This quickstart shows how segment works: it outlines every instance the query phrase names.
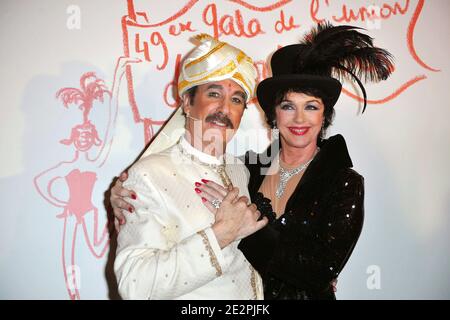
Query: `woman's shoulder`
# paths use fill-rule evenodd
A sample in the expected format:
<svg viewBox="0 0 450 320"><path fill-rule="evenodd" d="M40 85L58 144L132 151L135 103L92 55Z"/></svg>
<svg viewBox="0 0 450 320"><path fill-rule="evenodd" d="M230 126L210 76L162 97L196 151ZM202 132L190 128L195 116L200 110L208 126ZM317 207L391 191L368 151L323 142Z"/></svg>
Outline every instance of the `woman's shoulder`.
<svg viewBox="0 0 450 320"><path fill-rule="evenodd" d="M353 168L348 167L346 168L342 168L342 169L338 171L338 176L343 177L341 178L346 178L358 180L364 179L364 177L358 172Z"/></svg>
<svg viewBox="0 0 450 320"><path fill-rule="evenodd" d="M336 174L336 180L342 181L355 182L364 182L364 177L354 169L349 167L347 167L339 170Z"/></svg>
<svg viewBox="0 0 450 320"><path fill-rule="evenodd" d="M356 194L364 194L364 177L354 169L347 167L349 168L343 168L337 172L333 181L335 182L331 184L331 189L340 192L346 190L345 193Z"/></svg>

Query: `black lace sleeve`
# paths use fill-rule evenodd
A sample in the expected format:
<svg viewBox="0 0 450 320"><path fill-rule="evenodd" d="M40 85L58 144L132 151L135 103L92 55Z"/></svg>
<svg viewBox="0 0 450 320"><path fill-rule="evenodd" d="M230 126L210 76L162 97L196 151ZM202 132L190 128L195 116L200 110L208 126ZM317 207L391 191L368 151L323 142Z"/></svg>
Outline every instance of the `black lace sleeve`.
<svg viewBox="0 0 450 320"><path fill-rule="evenodd" d="M267 217L269 221L269 224L274 222L275 218L276 220L276 215L273 209L271 204L271 200L265 197L264 196L261 192L257 192L255 196L253 198L253 202L257 207L261 214L260 221L263 217Z"/></svg>
<svg viewBox="0 0 450 320"><path fill-rule="evenodd" d="M364 208L363 204L364 196L364 178L352 170L349 170L336 179L331 192L327 196L322 212L324 218L317 228L309 229L300 221L289 227L289 232L282 232L282 237L269 264L268 269L269 274L294 285L302 287L306 283L310 287L319 289L328 286L331 281L336 278L344 266L353 250L362 229Z"/></svg>
<svg viewBox="0 0 450 320"><path fill-rule="evenodd" d="M261 213L261 220L264 216L268 218L269 222L266 226L257 232L241 240L238 248L243 252L246 258L257 271L262 275L265 273L268 263L272 257L273 253L277 246L279 238L279 232L272 225L276 218L276 216L272 208L270 199L264 197L261 192L257 192L255 196L252 199Z"/></svg>

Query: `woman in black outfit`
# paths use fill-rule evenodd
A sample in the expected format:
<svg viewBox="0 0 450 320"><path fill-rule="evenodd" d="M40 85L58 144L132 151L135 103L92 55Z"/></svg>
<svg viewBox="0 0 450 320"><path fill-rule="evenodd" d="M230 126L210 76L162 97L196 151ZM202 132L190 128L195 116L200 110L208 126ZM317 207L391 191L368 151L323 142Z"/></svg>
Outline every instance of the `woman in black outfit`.
<svg viewBox="0 0 450 320"><path fill-rule="evenodd" d="M265 299L335 299L332 283L337 278L351 255L362 229L364 214L364 178L355 171L343 137L339 134L323 140L326 130L332 122L335 104L339 97L342 85L336 78L350 77L360 85L364 98L364 112L366 105L366 93L360 79L375 81L386 80L393 68L390 54L384 50L373 46L372 39L351 26L333 26L326 23L319 25L308 34L302 42L281 48L271 57L272 77L264 80L258 85L257 96L260 105L266 114L268 124L274 129L275 137L270 147L262 154L247 152L245 162L250 174L249 193L263 216L267 216L270 222L266 227L241 241L239 246L248 260L258 271L263 279ZM227 190L214 182L208 181L198 188L203 192L198 195L209 201L220 200L227 194ZM121 188L116 188L116 197L120 196Z"/></svg>
<svg viewBox="0 0 450 320"><path fill-rule="evenodd" d="M390 54L384 50L373 46L372 39L351 26L334 27L329 24L320 24L301 43L284 47L276 51L271 59L272 77L264 80L258 85L257 96L260 105L266 114L267 123L280 135L264 154L246 153L245 162L250 173L249 192L261 213L269 218L270 224L256 233L242 240L239 246L248 260L263 277L265 299L335 299L332 281L337 278L351 255L362 229L364 214L364 178L354 170L344 138L340 135L322 139L333 118L335 105L341 92L341 83L331 75L349 76L359 84L366 102L366 93L359 77L374 81L386 80L393 68ZM208 182L209 188L202 188L214 198L221 198L226 192L214 183Z"/></svg>
<svg viewBox="0 0 450 320"><path fill-rule="evenodd" d="M284 213L260 231L242 240L239 247L249 261L263 278L265 299L297 299L301 300L318 299L336 299L331 283L336 279L346 263L359 237L363 223L364 178L351 168L352 164L344 139L340 134L320 142L320 150L310 164L287 202ZM259 163L247 165L250 172L249 193L255 195L254 201L262 213L272 217L270 202L259 190L265 176L258 174L265 165Z"/></svg>

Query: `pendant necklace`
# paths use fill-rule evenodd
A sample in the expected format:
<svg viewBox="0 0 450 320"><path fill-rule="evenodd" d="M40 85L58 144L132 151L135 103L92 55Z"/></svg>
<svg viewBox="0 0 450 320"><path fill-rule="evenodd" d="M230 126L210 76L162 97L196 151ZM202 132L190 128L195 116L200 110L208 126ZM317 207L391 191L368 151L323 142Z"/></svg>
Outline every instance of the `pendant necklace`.
<svg viewBox="0 0 450 320"><path fill-rule="evenodd" d="M300 173L305 170L312 161L316 155L320 150L320 149L318 146L313 157L307 162L303 164L296 168L289 170L282 167L280 162L279 167L280 167L279 176L279 181L277 189L275 194L278 199L282 197L285 191L288 181L294 176ZM281 153L280 156L281 158Z"/></svg>

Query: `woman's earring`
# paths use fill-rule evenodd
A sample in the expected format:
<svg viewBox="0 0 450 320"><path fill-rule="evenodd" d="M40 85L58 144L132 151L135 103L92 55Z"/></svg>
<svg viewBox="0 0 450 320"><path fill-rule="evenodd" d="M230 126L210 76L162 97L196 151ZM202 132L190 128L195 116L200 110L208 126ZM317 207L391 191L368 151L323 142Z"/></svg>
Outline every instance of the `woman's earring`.
<svg viewBox="0 0 450 320"><path fill-rule="evenodd" d="M277 127L276 120L274 120L273 123L273 128L271 130L272 141L280 139L279 138L279 129Z"/></svg>
<svg viewBox="0 0 450 320"><path fill-rule="evenodd" d="M325 137L325 121L324 119L322 125L319 135L319 136L322 141Z"/></svg>

